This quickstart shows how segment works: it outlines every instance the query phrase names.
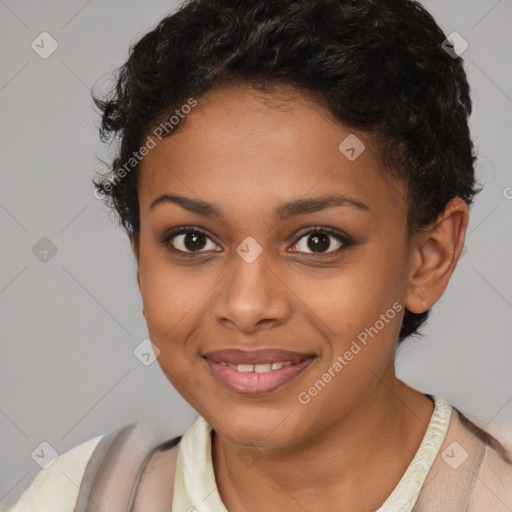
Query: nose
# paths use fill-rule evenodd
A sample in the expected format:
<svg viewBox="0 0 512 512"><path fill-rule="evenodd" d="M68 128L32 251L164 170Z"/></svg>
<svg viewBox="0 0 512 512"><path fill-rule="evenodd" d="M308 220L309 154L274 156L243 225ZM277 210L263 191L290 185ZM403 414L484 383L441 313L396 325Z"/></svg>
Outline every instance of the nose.
<svg viewBox="0 0 512 512"><path fill-rule="evenodd" d="M226 327L249 333L274 327L286 322L291 314L291 304L287 294L288 290L278 273L277 269L271 268L269 259L265 257L263 252L257 259L249 263L235 253L230 272L221 282L221 287L214 297L213 312L215 319Z"/></svg>

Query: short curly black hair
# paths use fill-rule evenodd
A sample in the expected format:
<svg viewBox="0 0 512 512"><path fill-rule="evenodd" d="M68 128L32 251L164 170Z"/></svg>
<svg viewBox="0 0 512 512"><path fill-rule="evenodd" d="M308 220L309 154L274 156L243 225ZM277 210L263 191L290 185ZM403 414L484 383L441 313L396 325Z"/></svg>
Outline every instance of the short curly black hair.
<svg viewBox="0 0 512 512"><path fill-rule="evenodd" d="M430 14L415 0L192 0L183 4L131 47L128 60L119 68L114 87L104 99L92 96L102 115L100 138L105 143L115 135L120 144L108 173L93 180L96 196L103 197L118 216L121 224L138 247L140 225L137 183L138 153L149 133L171 116L176 119L163 136L172 135L183 121L183 108L217 86L251 85L255 90L267 92L286 86L314 97L343 125L367 134L381 158L387 173L405 184L407 192L409 233L432 224L452 198L459 197L470 206L478 190L473 170L476 154L468 126L472 105L469 86L461 58L445 49L446 36ZM398 343L416 333L431 311L418 314L405 310Z"/></svg>

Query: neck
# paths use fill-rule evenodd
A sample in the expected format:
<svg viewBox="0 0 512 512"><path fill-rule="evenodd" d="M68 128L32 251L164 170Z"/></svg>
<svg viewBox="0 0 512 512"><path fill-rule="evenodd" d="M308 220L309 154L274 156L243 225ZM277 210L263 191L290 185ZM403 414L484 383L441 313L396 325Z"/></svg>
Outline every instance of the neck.
<svg viewBox="0 0 512 512"><path fill-rule="evenodd" d="M239 448L216 434L213 439L212 454L215 475L220 496L227 509L242 512L258 510L288 512L302 509L320 512L334 510L366 511L378 509L396 486L418 449L433 411L433 403L429 398L395 378L391 385L379 386L379 391L362 401L348 414L339 419L311 438L296 445L280 449L263 450L263 455L254 466L246 466L238 456Z"/></svg>

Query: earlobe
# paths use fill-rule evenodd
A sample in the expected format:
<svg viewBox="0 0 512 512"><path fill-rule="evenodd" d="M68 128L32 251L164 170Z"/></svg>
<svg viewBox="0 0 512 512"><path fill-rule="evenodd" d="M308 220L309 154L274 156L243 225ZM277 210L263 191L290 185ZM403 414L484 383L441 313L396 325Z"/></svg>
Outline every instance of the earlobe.
<svg viewBox="0 0 512 512"><path fill-rule="evenodd" d="M455 269L464 245L465 236L469 218L467 204L459 198L454 198L447 205L432 227L415 235L412 244L412 263L410 267L409 284L405 302L405 306L409 311L419 314L428 310L442 296Z"/></svg>

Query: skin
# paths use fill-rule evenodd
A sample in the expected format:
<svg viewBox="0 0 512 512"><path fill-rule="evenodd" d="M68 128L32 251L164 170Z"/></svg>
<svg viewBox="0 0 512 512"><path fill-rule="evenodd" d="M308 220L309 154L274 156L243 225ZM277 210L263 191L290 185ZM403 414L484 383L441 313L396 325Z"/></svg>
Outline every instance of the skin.
<svg viewBox="0 0 512 512"><path fill-rule="evenodd" d="M266 96L245 87L217 89L202 97L176 133L158 142L141 163L139 180L140 238L131 240L138 263L138 281L150 338L160 351L158 363L170 382L213 428L212 460L219 493L228 510L244 511L349 510L353 512L376 510L394 489L419 447L434 408L431 399L396 378L394 359L404 309L384 326L352 360L307 404L299 403L298 394L309 389L364 330L373 325L396 302L417 314L428 309L442 296L462 251L468 220L467 205L459 199L452 200L435 223L407 239L405 191L402 184L388 178L366 135L340 125L312 98L283 89ZM263 396L245 396L229 390L217 381L200 354L223 348L257 349L269 347L316 354L316 361L298 378ZM321 197L328 194L345 194L368 206L368 210L342 205L294 216L276 223L272 211L285 202ZM207 217L167 201L150 210L150 204L164 192L210 202L222 210L222 218ZM177 235L167 247L158 241L167 231L180 226L193 226L207 232L203 248L185 255L170 251L172 247L186 251L183 235ZM315 254L308 244L317 226L341 230L351 237L354 243L337 252L341 244L333 238ZM337 147L352 132L366 144L366 150L354 161L349 161ZM249 235L262 247L262 254L249 264L235 250ZM242 449L254 462L248 465L238 452Z"/></svg>

